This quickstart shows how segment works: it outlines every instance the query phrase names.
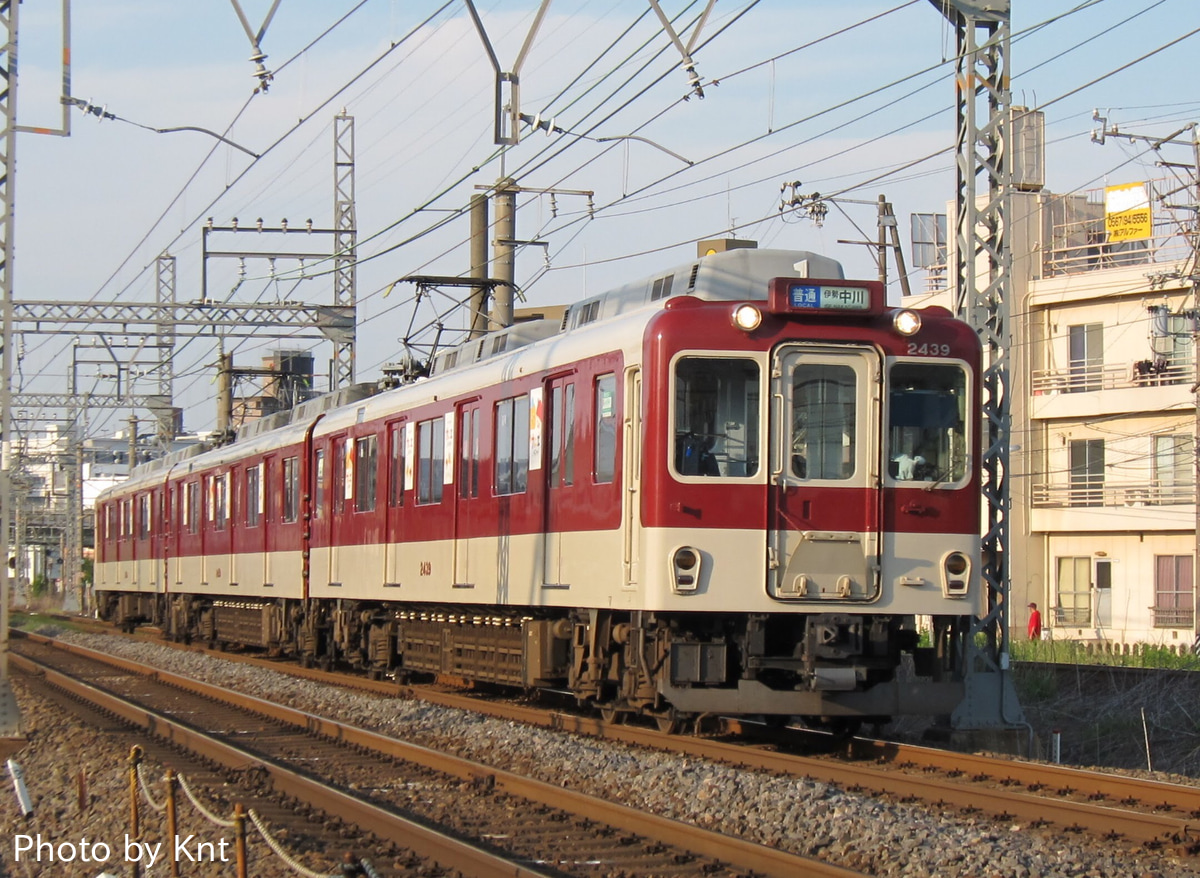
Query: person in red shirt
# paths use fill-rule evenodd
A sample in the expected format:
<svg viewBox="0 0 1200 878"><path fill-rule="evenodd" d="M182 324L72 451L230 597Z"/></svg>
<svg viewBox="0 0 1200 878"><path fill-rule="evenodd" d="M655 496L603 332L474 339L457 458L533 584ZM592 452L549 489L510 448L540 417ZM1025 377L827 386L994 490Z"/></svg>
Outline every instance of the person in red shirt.
<svg viewBox="0 0 1200 878"><path fill-rule="evenodd" d="M1036 603L1032 602L1028 605L1030 612L1028 626L1028 636L1030 640L1039 640L1042 628L1041 623L1041 616Z"/></svg>

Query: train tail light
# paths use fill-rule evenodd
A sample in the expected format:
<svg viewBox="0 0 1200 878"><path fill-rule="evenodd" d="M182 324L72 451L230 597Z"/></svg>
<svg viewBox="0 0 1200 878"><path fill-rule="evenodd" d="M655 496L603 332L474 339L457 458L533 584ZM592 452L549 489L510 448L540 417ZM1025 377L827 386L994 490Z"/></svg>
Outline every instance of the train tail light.
<svg viewBox="0 0 1200 878"><path fill-rule="evenodd" d="M675 550L672 559L672 589L678 593L692 593L697 589L702 567L702 556L699 550L691 547L682 547Z"/></svg>
<svg viewBox="0 0 1200 878"><path fill-rule="evenodd" d="M971 569L970 559L963 552L952 552L944 556L942 563L942 575L944 594L950 597L962 597L968 594Z"/></svg>

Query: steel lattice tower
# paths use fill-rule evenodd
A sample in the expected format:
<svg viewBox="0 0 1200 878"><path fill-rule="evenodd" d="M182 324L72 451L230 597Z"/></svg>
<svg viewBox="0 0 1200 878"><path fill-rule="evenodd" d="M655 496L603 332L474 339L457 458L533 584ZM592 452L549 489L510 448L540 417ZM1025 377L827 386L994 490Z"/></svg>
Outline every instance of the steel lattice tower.
<svg viewBox="0 0 1200 878"><path fill-rule="evenodd" d="M953 718L958 728L1024 724L1024 719L1008 674L1008 625L1010 492L1008 482L1011 430L1009 356L1011 333L1009 321L1011 181L1009 68L1011 0L930 0L956 29L956 207L952 250L954 257L952 280L957 314L970 322L980 336L983 348L982 402L983 418L982 492L986 508L986 529L983 535L982 578L988 593L988 612L983 620L971 620L960 635L968 694ZM987 647L978 646L974 635L985 632Z"/></svg>
<svg viewBox="0 0 1200 878"><path fill-rule="evenodd" d="M354 172L354 117L343 113L334 118L334 178L334 305L354 309L356 302L356 228ZM331 377L331 389L345 387L355 383L355 331L352 327L349 340L335 341Z"/></svg>

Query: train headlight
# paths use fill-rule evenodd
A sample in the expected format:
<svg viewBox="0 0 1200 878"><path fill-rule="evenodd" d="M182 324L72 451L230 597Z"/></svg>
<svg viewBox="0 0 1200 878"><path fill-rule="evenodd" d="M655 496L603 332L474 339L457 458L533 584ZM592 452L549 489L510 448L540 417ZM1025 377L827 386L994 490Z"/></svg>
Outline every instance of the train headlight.
<svg viewBox="0 0 1200 878"><path fill-rule="evenodd" d="M702 567L702 555L698 549L684 546L675 550L672 557L672 588L677 593L692 593L697 589Z"/></svg>
<svg viewBox="0 0 1200 878"><path fill-rule="evenodd" d="M732 319L735 326L744 331L749 332L755 330L762 324L763 316L759 308L750 304L744 304L737 307L733 312Z"/></svg>
<svg viewBox="0 0 1200 878"><path fill-rule="evenodd" d="M965 553L954 551L944 556L942 563L942 578L944 594L949 597L963 597L968 594L969 588L971 565L969 557Z"/></svg>
<svg viewBox="0 0 1200 878"><path fill-rule="evenodd" d="M894 314L893 321L893 325L895 330L902 335L907 336L911 336L915 334L920 330L922 323L919 313L913 310L907 309L901 309Z"/></svg>

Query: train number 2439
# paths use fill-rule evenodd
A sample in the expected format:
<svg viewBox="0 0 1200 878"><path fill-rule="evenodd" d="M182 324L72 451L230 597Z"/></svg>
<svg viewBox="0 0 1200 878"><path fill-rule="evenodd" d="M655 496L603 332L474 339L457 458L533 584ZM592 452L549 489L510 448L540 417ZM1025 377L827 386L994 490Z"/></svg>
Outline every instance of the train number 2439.
<svg viewBox="0 0 1200 878"><path fill-rule="evenodd" d="M907 354L911 356L949 356L951 352L950 344L924 343L909 342L907 348Z"/></svg>

